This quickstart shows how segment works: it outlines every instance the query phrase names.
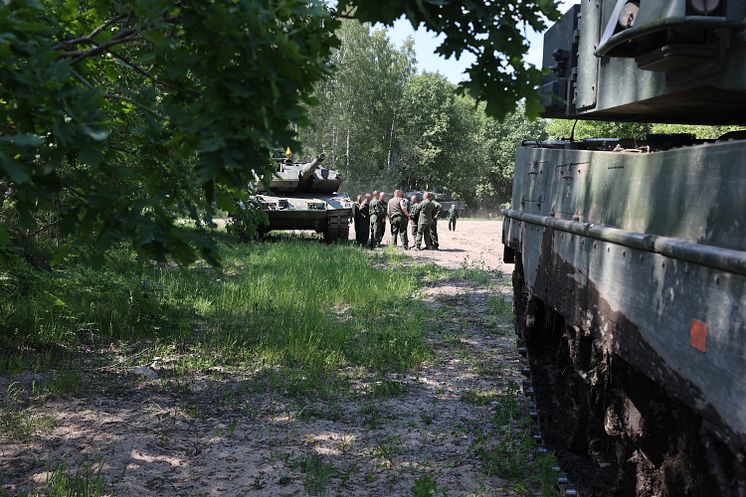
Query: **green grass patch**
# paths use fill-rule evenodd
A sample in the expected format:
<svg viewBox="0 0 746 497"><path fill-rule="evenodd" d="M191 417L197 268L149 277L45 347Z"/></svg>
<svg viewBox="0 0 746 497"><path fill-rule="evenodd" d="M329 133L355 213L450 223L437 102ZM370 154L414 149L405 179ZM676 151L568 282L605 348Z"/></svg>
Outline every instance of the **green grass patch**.
<svg viewBox="0 0 746 497"><path fill-rule="evenodd" d="M332 477L334 477L336 473L334 466L322 459L319 455L314 454L303 459L299 464L300 469L304 474L304 486L307 492L311 495L320 495L325 492L329 485Z"/></svg>
<svg viewBox="0 0 746 497"><path fill-rule="evenodd" d="M24 442L35 433L41 431L48 430L54 427L55 420L52 416L36 414L30 412L21 405L20 399L28 393L15 384L11 384L0 398L0 441L17 441Z"/></svg>
<svg viewBox="0 0 746 497"><path fill-rule="evenodd" d="M488 300L487 304L490 311L493 315L500 317L505 317L512 321L512 304L509 302L498 296L491 296Z"/></svg>
<svg viewBox="0 0 746 497"><path fill-rule="evenodd" d="M483 260L472 260L466 257L459 268L452 272L454 278L467 280L480 285L487 286L494 286L497 280L503 277L503 273L498 270L489 270Z"/></svg>
<svg viewBox="0 0 746 497"><path fill-rule="evenodd" d="M463 392L461 396L461 400L466 403L479 406L484 406L488 405L494 401L498 399L498 394L493 391L482 392L473 390L468 390L468 389Z"/></svg>
<svg viewBox="0 0 746 497"><path fill-rule="evenodd" d="M64 370L57 373L48 385L48 389L50 393L58 395L72 395L79 394L83 389L84 384L82 376L78 371L70 370Z"/></svg>
<svg viewBox="0 0 746 497"><path fill-rule="evenodd" d="M345 386L332 382L331 372L355 366L380 374L409 370L431 357L423 338L424 308L417 296L422 267L407 264L402 255L391 253L383 256L398 269L391 272L375 266L380 261L363 249L342 245L327 246L312 241L291 239L251 245L222 245L223 269L217 270L201 263L188 268L140 263L128 251L112 251L101 265L75 259L51 270L32 269L2 274L15 290L2 309L8 316L0 326L0 375L28 369L45 369L73 351L103 350L113 343L129 354L137 354L131 365L148 364L156 357L176 357L175 368L177 374L219 366L249 366L253 369L281 368L295 372L288 381L287 390L300 392L336 390ZM81 377L67 371L56 376L51 385L52 393L78 393L84 385Z"/></svg>
<svg viewBox="0 0 746 497"><path fill-rule="evenodd" d="M517 383L511 381L504 392L495 395L496 406L491 429L477 438L474 448L486 474L492 476L497 476L509 482L512 490L519 495L536 495L535 490L540 492L543 497L554 497L558 495L555 484L555 475L552 469L557 463L553 455L548 453L538 453L531 435L533 423L529 416L525 399L520 396Z"/></svg>
<svg viewBox="0 0 746 497"><path fill-rule="evenodd" d="M71 470L63 463L49 470L46 482L24 495L28 497L62 496L67 497L98 497L104 495L114 495L107 491L105 478L102 473L103 461L96 464L90 463L77 470Z"/></svg>

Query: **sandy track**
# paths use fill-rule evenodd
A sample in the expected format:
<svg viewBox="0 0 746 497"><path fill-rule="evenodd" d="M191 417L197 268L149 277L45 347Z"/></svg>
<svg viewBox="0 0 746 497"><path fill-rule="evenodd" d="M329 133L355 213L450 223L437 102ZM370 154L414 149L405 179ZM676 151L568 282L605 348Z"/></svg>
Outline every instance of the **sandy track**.
<svg viewBox="0 0 746 497"><path fill-rule="evenodd" d="M449 231L447 220L443 220L438 223L440 250L436 251L408 251L408 255L418 260L426 262L433 262L444 267L455 269L461 267L466 259L469 263L483 263L484 267L491 270L500 269L506 274L512 273L513 266L502 263L503 247L501 240L502 230L502 221L458 219L457 228L454 232ZM390 227L387 223L383 244L389 245L391 241ZM350 239L354 239L354 227L350 228ZM410 232L410 244L414 244Z"/></svg>
<svg viewBox="0 0 746 497"><path fill-rule="evenodd" d="M91 377L89 391L76 399L55 399L29 408L29 415L55 417L54 429L39 432L20 443L0 443L0 482L11 495L46 479L48 466L64 461L71 468L83 468L86 463L99 462L108 487L121 497L161 495L288 496L322 495L345 496L410 496L413 483L427 474L436 482L440 496L511 496L510 483L486 473L476 451L495 438L491 422L498 394L511 381L519 381L510 321L489 311L496 297L510 301L509 268L501 263L500 226L496 221L462 221L454 234L441 229L441 252L409 252L413 257L452 268L460 268L466 259L495 271L492 283L485 286L453 278L424 288L424 298L431 311L426 338L435 355L431 363L412 373L381 378L357 378L356 391L363 391L382 381L399 392L378 397L363 393L330 401L294 396L263 374L210 370L195 376L169 377L164 368L159 379L142 380L129 373L122 378Z"/></svg>

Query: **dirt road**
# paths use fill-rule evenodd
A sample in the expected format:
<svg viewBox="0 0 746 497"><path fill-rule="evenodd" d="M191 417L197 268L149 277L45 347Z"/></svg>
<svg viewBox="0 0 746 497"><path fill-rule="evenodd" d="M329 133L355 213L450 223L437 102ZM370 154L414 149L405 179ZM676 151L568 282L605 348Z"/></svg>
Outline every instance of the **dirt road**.
<svg viewBox="0 0 746 497"><path fill-rule="evenodd" d="M526 432L519 422L522 408L516 392L519 376L511 322L509 276L512 268L501 263L500 223L463 220L454 234L442 229L440 252L408 252L415 259L453 269L444 277L427 281L422 292L428 311L426 337L433 359L414 372L377 377L357 376L353 390L359 393L326 400L295 395L275 382L272 375L211 369L195 375L140 378L134 390L120 388L106 380L86 394L70 399L57 398L29 408L25 415L54 421L28 438L0 445L0 485L11 495L54 478L50 462L66 461L66 468L91 481L101 478L105 491L122 497L175 495L182 496L415 496L495 496L534 495L537 488L525 447ZM13 378L19 387L31 382L31 378Z"/></svg>
<svg viewBox="0 0 746 497"><path fill-rule="evenodd" d="M408 251L408 255L420 261L427 262L432 262L450 269L456 269L466 264L478 264L489 270L501 269L506 275L512 273L512 265L507 265L502 262L503 246L501 241L502 221L458 219L456 231L449 231L447 221L440 221L438 227L440 250L436 251ZM390 225L388 225L383 241L385 245L391 245ZM350 239L355 239L354 227L350 229ZM409 236L411 245L413 242L410 230Z"/></svg>

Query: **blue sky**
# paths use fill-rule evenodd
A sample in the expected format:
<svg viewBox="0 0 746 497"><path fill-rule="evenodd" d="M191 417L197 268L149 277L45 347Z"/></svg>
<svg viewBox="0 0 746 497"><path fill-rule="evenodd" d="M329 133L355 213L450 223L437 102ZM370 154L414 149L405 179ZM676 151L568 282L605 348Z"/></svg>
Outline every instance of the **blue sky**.
<svg viewBox="0 0 746 497"><path fill-rule="evenodd" d="M463 72L474 60L473 54L465 54L459 61L454 58L446 59L434 53L443 38L437 37L432 33L423 29L413 30L409 21L400 18L388 32L389 37L396 46L400 46L408 36L413 35L419 70L436 71L441 73L454 83L464 79ZM527 35L530 46L527 60L541 67L542 49L542 34L530 30ZM564 13L569 7L578 2L574 0L562 0L560 10Z"/></svg>

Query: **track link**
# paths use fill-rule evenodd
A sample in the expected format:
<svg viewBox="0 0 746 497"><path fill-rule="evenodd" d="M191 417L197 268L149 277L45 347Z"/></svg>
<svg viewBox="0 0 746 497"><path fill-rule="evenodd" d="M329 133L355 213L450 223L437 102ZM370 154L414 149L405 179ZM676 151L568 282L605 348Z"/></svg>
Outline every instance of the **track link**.
<svg viewBox="0 0 746 497"><path fill-rule="evenodd" d="M345 211L333 211L327 213L327 225L324 234L324 238L327 243L333 243L337 241L346 241L349 236L349 214Z"/></svg>

